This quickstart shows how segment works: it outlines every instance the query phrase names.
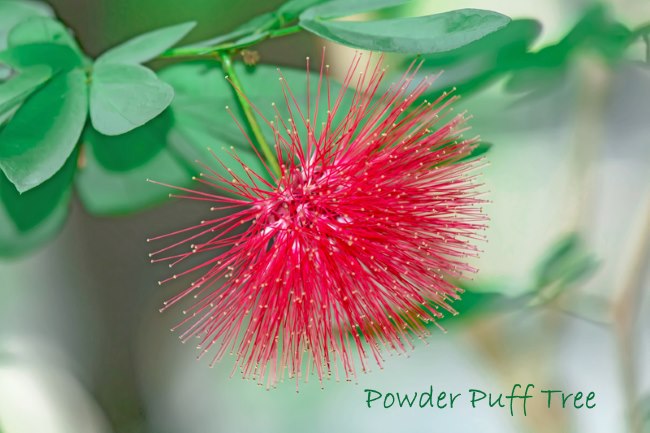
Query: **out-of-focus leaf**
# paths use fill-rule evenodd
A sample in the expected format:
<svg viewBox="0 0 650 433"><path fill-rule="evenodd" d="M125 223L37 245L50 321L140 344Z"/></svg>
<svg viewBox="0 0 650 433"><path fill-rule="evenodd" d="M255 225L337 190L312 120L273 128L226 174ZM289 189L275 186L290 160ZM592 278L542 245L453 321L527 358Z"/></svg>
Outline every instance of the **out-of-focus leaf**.
<svg viewBox="0 0 650 433"><path fill-rule="evenodd" d="M519 65L518 70L506 84L506 90L516 93L529 92L540 94L557 85L564 79L570 59L580 50L590 50L598 53L605 59L612 62L616 62L621 59L625 51L634 38L633 32L610 16L607 8L601 3L586 10L585 14L565 36L555 44L543 48L537 52L528 54L524 60Z"/></svg>
<svg viewBox="0 0 650 433"><path fill-rule="evenodd" d="M53 12L49 6L44 3L27 0L4 0L0 2L0 51L4 50L7 46L7 36L9 31L18 23L32 16L52 16ZM6 80L10 75L11 69L0 64L0 80Z"/></svg>
<svg viewBox="0 0 650 433"><path fill-rule="evenodd" d="M460 159L458 162L465 162L473 160L481 157L485 155L492 148L492 144L490 143L481 142L466 156Z"/></svg>
<svg viewBox="0 0 650 433"><path fill-rule="evenodd" d="M15 77L8 81L0 84L0 115L3 115L21 103L32 93L44 83L48 81L51 77L51 69L43 65L27 69Z"/></svg>
<svg viewBox="0 0 650 433"><path fill-rule="evenodd" d="M105 135L117 135L125 133L143 125L163 112L170 104L174 96L174 92L171 86L158 79L154 72L140 65L105 64L96 66L93 74L90 95L90 114L93 126L96 130Z"/></svg>
<svg viewBox="0 0 650 433"><path fill-rule="evenodd" d="M539 274L539 280L542 282L554 280L561 272L558 271L562 264L580 245L580 236L576 233L571 233L558 241L553 247L547 258L541 262Z"/></svg>
<svg viewBox="0 0 650 433"><path fill-rule="evenodd" d="M499 287L482 287L472 284L459 284L464 291L458 300L450 300L450 304L458 313L457 317L447 313L440 319L436 319L436 323L446 326L465 322L468 320L472 320L484 314L496 314L501 312L514 311L523 308L525 308L531 297L529 294L512 297L504 295L501 291Z"/></svg>
<svg viewBox="0 0 650 433"><path fill-rule="evenodd" d="M484 292L469 290L465 290L465 292L461 294L459 300L454 300L451 305L460 315L453 320L460 319L469 319L476 315L489 309L493 309L496 305L501 304L500 307L503 308L504 304L509 298L502 294L497 292ZM441 322L454 316L450 314L445 314L445 316L437 322Z"/></svg>
<svg viewBox="0 0 650 433"><path fill-rule="evenodd" d="M591 255L587 253L580 237L577 233L571 233L557 242L551 249L546 258L541 263L537 275L538 286L540 287L561 279L570 282L575 281L576 277L581 276L584 262L593 262Z"/></svg>
<svg viewBox="0 0 650 433"><path fill-rule="evenodd" d="M33 17L21 22L10 31L8 37L8 45L11 47L41 43L49 43L67 46L77 53L82 57L81 52L75 39L62 23L52 18L46 17Z"/></svg>
<svg viewBox="0 0 650 433"><path fill-rule="evenodd" d="M19 195L12 183L0 172L0 256L15 256L25 253L47 241L59 231L68 213L68 205L71 194L71 183L76 164L76 152L73 153L60 171L47 181L25 193Z"/></svg>
<svg viewBox="0 0 650 433"><path fill-rule="evenodd" d="M21 193L39 185L59 171L71 153L77 143L86 119L88 99L85 74L78 69L63 75L59 75L27 99L8 124L0 132L0 168Z"/></svg>
<svg viewBox="0 0 650 433"><path fill-rule="evenodd" d="M541 24L534 20L514 20L503 28L477 41L458 49L443 53L429 54L422 57L424 61L420 70L420 74L435 74L443 72L434 82L423 98L434 99L443 92L454 90L461 95L467 95L480 89L515 69L519 69L527 57L529 48L541 31Z"/></svg>
<svg viewBox="0 0 650 433"><path fill-rule="evenodd" d="M508 92L515 93L525 93L530 92L531 94L540 95L545 93L553 88L558 86L564 81L567 71L566 66L568 57L565 56L566 52L562 47L552 46L543 49L536 53L529 55L528 66L516 72L506 83L505 88Z"/></svg>
<svg viewBox="0 0 650 433"><path fill-rule="evenodd" d="M46 65L52 68L54 74L71 70L83 67L83 58L79 54L69 47L65 45L52 43L33 43L35 44L22 45L10 48L0 53L0 64L4 64L18 70L23 70L35 66Z"/></svg>
<svg viewBox="0 0 650 433"><path fill-rule="evenodd" d="M568 51L576 47L585 46L592 48L600 52L605 58L614 59L620 58L627 47L632 40L632 32L623 24L614 20L610 13L609 9L603 4L597 4L587 9L582 17L571 30L558 44L564 47Z"/></svg>
<svg viewBox="0 0 650 433"><path fill-rule="evenodd" d="M537 297L533 302L534 304L546 302L556 297L566 288L586 277L594 271L598 263L593 256L587 252L578 233L571 233L557 242L551 249L547 256L542 261L537 272L536 284L538 293Z"/></svg>
<svg viewBox="0 0 650 433"><path fill-rule="evenodd" d="M418 17L387 19L374 21L357 22L353 21L330 21L317 17L310 19L301 15L300 25L305 29L321 37L356 48L374 51L409 53L436 53L454 50L484 37L508 24L509 18L496 12L474 9L462 9L433 15Z"/></svg>
<svg viewBox="0 0 650 433"><path fill-rule="evenodd" d="M178 186L187 186L191 181L191 176L185 163L180 162L167 147L167 135L173 123L171 113L165 112L151 122L128 133L114 137L102 135L91 127L87 128L84 134L84 152L83 162L76 179L77 191L86 210L95 215L117 215L137 212L164 201L171 191L147 182L148 178Z"/></svg>
<svg viewBox="0 0 650 433"><path fill-rule="evenodd" d="M97 66L102 65L113 64L134 65L146 62L154 58L178 42L190 32L195 26L196 22L189 22L152 31L138 36L116 47L109 50L99 57L96 62Z"/></svg>
<svg viewBox="0 0 650 433"><path fill-rule="evenodd" d="M52 16L54 11L45 3L26 0L2 0L0 3L0 51L7 47L7 36L13 27L20 22L32 16Z"/></svg>

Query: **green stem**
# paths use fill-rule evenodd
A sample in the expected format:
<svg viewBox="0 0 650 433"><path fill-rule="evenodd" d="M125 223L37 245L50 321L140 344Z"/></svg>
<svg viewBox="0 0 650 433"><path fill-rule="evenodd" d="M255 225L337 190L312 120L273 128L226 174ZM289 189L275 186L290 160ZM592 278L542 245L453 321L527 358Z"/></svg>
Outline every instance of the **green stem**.
<svg viewBox="0 0 650 433"><path fill-rule="evenodd" d="M222 64L223 70L226 74L235 89L235 94L247 120L257 147L265 158L269 167L278 179L281 175L281 170L277 160L277 156L266 141L256 117L254 111L249 102L244 96L244 92L243 87L233 67L230 55L226 52L221 52L220 57Z"/></svg>
<svg viewBox="0 0 650 433"><path fill-rule="evenodd" d="M264 40L272 39L293 34L301 31L300 25L294 25L288 27L272 30L259 39L256 39L239 43L235 42L227 42L210 47L181 47L168 50L161 55L160 58L167 59L187 58L204 59L212 59L217 55L224 52L234 52L257 44Z"/></svg>

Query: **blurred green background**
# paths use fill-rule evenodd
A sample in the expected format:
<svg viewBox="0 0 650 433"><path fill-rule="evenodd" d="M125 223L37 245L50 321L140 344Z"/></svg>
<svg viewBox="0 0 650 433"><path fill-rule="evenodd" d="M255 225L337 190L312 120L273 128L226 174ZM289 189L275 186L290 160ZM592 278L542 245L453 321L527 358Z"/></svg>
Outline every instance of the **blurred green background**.
<svg viewBox="0 0 650 433"><path fill-rule="evenodd" d="M598 51L603 44L545 53L550 57L518 63L476 87L461 85L473 65L450 63L439 87L457 84L463 97L456 107L471 112L473 130L493 145L483 171L489 199L490 228L476 279L469 286L467 313L444 322L448 333L436 332L406 357L391 357L384 368L358 378L358 383L327 383L323 391L316 381L302 386L298 395L290 382L270 392L230 375L229 358L213 369L196 360L193 348L182 345L168 329L178 321L178 312L157 313L162 301L183 287L182 282L160 288L156 283L167 270L149 265L146 237L186 223L189 214L205 212L204 206L173 202L136 215L117 219L88 216L76 200L64 230L54 241L29 256L0 262L0 433L192 433L413 431L418 432L650 432L650 327L648 296L650 281L650 67L646 62L646 48L640 40L614 60ZM60 19L74 29L86 52L94 55L144 31L189 20L199 21L191 40L201 40L230 30L240 23L281 3L277 1L59 0L50 2ZM597 392L597 406L593 411L547 410L535 401L527 417L510 417L508 410L474 409L465 404L452 411L404 409L366 409L364 388L413 392L429 387L462 393L471 387L505 393L516 382L571 391ZM415 1L399 13L424 14L464 7L491 9L516 18L535 18L544 25L534 48L551 46L562 40L594 4L588 1ZM307 54L316 58L325 42L303 33L260 45L262 63L302 67ZM650 2L643 0L612 0L606 3L612 17L632 28L650 20ZM328 43L328 62L343 72L354 50ZM477 55L474 59L503 65L513 58L484 59ZM404 59L389 55L389 62L397 70ZM428 59L425 67L437 68L436 59Z"/></svg>

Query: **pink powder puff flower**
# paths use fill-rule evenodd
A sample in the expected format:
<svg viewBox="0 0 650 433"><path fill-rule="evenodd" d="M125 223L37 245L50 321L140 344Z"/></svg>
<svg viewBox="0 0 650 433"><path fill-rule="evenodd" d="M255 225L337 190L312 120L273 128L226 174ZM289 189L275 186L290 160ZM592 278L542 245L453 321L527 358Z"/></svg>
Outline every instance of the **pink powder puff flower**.
<svg viewBox="0 0 650 433"><path fill-rule="evenodd" d="M462 139L464 115L455 115L445 122L441 121L455 97L444 94L434 102L417 102L435 78L430 76L416 84L417 67L412 69L380 96L378 89L385 72L380 65L360 64L360 54L351 65L338 96L329 94L328 66L322 67L314 109L301 110L287 83L280 79L291 119L285 123L278 111L274 121L264 120L274 133L277 161L281 168L279 177L269 170L271 182L241 163L247 178L234 175L228 179L206 164L199 180L208 190L177 189L184 192L176 197L209 202L227 213L182 230L155 238L180 238L152 255L154 261L169 261L174 265L190 257L201 257L197 264L162 282L192 274L195 280L184 290L165 302L165 310L188 296L196 299L181 324L183 342L199 336L200 357L213 349L213 364L231 352L243 376L273 387L287 375L297 381L314 371L321 383L327 376L354 378L359 367L366 373L371 356L381 368L384 352L404 352L412 347L413 339L428 336L427 324L443 316L442 311L457 314L450 304L463 291L452 282L476 271L465 260L479 252L473 241L481 238L486 219L475 171L480 162L465 159L479 141ZM315 128L321 98L327 98L327 118L320 128ZM354 93L351 103L345 104L344 92ZM346 116L335 124L335 115L343 111ZM297 120L305 131L298 132Z"/></svg>

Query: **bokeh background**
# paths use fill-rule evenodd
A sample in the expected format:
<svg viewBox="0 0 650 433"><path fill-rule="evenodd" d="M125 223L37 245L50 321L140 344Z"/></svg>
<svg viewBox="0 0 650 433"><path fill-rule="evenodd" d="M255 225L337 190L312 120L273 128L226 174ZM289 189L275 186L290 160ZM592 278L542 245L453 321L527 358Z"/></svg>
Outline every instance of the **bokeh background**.
<svg viewBox="0 0 650 433"><path fill-rule="evenodd" d="M229 358L211 370L205 362L196 362L194 348L182 345L168 329L178 320L179 312L157 313L162 301L182 285L157 286L166 269L149 265L147 237L187 223L188 217L206 211L200 206L172 202L136 215L119 218L92 218L75 202L63 232L45 247L22 258L0 261L0 433L200 433L413 431L418 432L650 432L650 418L650 74L642 42L629 48L625 60L612 65L588 50L576 53L562 65L564 72L525 97L506 90L506 76L461 99L457 108L470 110L473 130L493 145L483 170L491 220L478 275L470 288L481 306L444 323L447 333L437 331L406 357L391 357L384 368L359 377L357 383L328 382L323 391L316 380L301 386L298 395L292 382L269 391L230 375ZM276 8L280 1L174 0L49 0L59 17L75 30L86 52L94 54L142 32L191 19L200 23L191 38L199 40L227 31L256 14ZM428 388L465 393L469 387L507 393L514 383L533 383L538 387L597 393L595 410L546 410L541 399L530 404L528 417L511 416L506 409L472 409L466 403L453 410L419 409L366 409L364 389L411 392ZM588 1L443 0L414 2L402 12L417 15L469 6L495 10L516 18L534 18L544 24L538 47L559 41L593 3ZM306 55L318 55L324 42L305 33L264 43L260 48L262 63L302 66ZM645 0L611 0L605 3L616 18L631 27L650 20L650 3ZM343 70L352 51L331 44L327 61ZM454 82L453 69L443 78Z"/></svg>

